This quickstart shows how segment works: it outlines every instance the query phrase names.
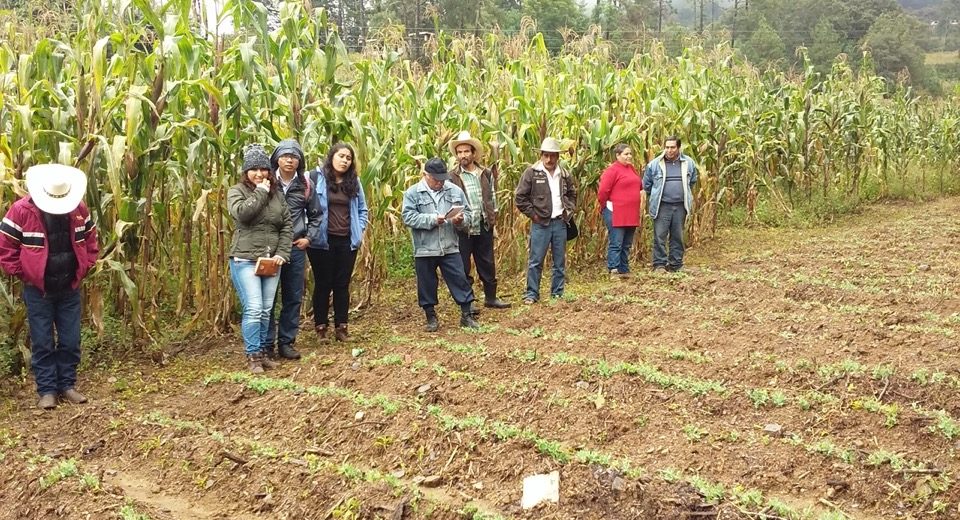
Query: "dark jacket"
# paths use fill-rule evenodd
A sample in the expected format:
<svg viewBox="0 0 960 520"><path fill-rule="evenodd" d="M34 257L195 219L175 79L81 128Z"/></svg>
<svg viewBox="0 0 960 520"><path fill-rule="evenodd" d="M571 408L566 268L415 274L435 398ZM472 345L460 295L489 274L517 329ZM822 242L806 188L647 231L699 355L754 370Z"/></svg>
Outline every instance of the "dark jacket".
<svg viewBox="0 0 960 520"><path fill-rule="evenodd" d="M480 177L482 203L481 208L475 208L474 211L481 210L483 215L483 220L486 225L487 229L493 229L496 222L496 209L494 201L494 178L491 170L488 168L481 167L482 171ZM456 185L466 194L466 190L461 175L461 167L458 166L450 171L450 181Z"/></svg>
<svg viewBox="0 0 960 520"><path fill-rule="evenodd" d="M229 256L249 260L277 255L289 262L292 244L292 226L289 210L278 186L277 191L272 193L260 188L252 188L241 182L228 189L228 211L235 221L235 229Z"/></svg>
<svg viewBox="0 0 960 520"><path fill-rule="evenodd" d="M299 144L293 140L284 140L277 145L270 158L272 172L279 178L279 156L291 153L299 156L299 161L297 173L284 196L290 212L292 227L292 241L307 237L312 245L321 243L320 232L322 213L316 194L315 187L311 185L309 178L305 174L305 157Z"/></svg>
<svg viewBox="0 0 960 520"><path fill-rule="evenodd" d="M550 220L553 208L552 203L552 197L549 185L548 174L540 161L526 170L522 175L515 192L515 202L518 209L525 215L533 219L535 214L541 220ZM557 167L561 174L560 180L561 200L564 209L562 217L566 222L572 217L576 202L576 189L572 177L569 172L558 165Z"/></svg>
<svg viewBox="0 0 960 520"><path fill-rule="evenodd" d="M25 283L36 287L45 293L44 278L49 250L43 214L28 195L14 203L0 224L0 268L9 275L19 278ZM81 202L79 206L69 213L71 241L77 261L77 272L70 286L74 289L78 288L81 281L95 264L99 253L96 228L90 217L87 207Z"/></svg>

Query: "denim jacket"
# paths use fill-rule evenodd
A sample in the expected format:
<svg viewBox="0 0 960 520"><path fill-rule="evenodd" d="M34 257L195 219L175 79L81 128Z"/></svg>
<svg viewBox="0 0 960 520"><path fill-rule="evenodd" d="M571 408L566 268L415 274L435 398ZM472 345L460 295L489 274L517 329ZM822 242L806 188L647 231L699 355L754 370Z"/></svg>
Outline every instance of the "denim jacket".
<svg viewBox="0 0 960 520"><path fill-rule="evenodd" d="M645 169L642 184L648 196L648 210L651 217L656 219L661 203L662 194L666 178L666 171L664 154L662 153L648 163ZM692 159L681 153L678 158L681 164L681 173L683 177L684 205L688 216L692 213L693 201L692 186L697 182L698 174L696 165Z"/></svg>
<svg viewBox="0 0 960 520"><path fill-rule="evenodd" d="M310 249L329 250L328 228L329 222L327 180L321 168L317 168L311 175L316 191L316 196L319 201L319 206L322 214L322 218L319 227L319 240L315 243L311 241ZM364 233L369 223L368 211L362 186L361 185L357 195L350 200L350 233L351 249L356 251L360 247Z"/></svg>
<svg viewBox="0 0 960 520"><path fill-rule="evenodd" d="M425 182L422 180L405 191L403 200L402 215L404 224L411 228L415 257L426 257L443 256L454 253L459 253L459 241L457 230L451 221L438 226L436 217L446 214L451 207L457 205L463 206L464 218L459 229L466 232L470 217L470 209L464 192L449 180L444 183L438 205Z"/></svg>

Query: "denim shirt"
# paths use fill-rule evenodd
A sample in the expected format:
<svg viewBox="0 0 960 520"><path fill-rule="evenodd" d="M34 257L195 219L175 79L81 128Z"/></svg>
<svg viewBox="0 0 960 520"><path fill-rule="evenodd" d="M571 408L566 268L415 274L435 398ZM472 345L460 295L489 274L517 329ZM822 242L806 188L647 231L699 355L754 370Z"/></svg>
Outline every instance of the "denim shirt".
<svg viewBox="0 0 960 520"><path fill-rule="evenodd" d="M646 165L643 180L643 187L648 196L648 211L651 218L656 218L661 204L666 177L666 171L664 154L662 153ZM678 160L680 161L684 199L683 202L688 216L692 213L693 205L692 187L697 181L698 175L696 165L693 160L684 154L680 154Z"/></svg>
<svg viewBox="0 0 960 520"><path fill-rule="evenodd" d="M454 253L459 253L459 239L456 226L450 221L438 226L437 217L445 214L453 206L462 205L464 217L460 229L466 232L470 218L470 209L464 192L450 181L445 181L438 198L435 199L425 181L421 181L406 190L403 201L402 216L404 224L411 228L412 237L415 257L428 257L443 256Z"/></svg>
<svg viewBox="0 0 960 520"><path fill-rule="evenodd" d="M357 195L350 200L350 233L351 249L356 251L360 247L364 233L369 223L368 211L362 186L361 185ZM319 239L315 245L312 241L310 247L311 249L329 250L328 226L329 221L327 181L322 169L318 168L315 178L315 186L316 194L322 214L319 230Z"/></svg>

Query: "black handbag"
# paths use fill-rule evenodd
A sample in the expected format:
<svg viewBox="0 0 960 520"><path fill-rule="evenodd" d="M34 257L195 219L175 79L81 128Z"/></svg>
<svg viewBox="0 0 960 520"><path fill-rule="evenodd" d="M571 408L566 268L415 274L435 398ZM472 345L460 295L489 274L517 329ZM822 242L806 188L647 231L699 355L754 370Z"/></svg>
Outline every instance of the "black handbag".
<svg viewBox="0 0 960 520"><path fill-rule="evenodd" d="M567 241L573 240L579 236L579 231L573 218L571 217L569 221L566 222L566 237Z"/></svg>

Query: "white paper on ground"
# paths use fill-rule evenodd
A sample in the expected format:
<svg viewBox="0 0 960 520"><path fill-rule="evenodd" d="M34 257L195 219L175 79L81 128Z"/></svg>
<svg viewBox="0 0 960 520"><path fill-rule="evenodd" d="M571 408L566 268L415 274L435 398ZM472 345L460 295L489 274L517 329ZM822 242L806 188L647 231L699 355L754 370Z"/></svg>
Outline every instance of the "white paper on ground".
<svg viewBox="0 0 960 520"><path fill-rule="evenodd" d="M524 509L529 509L534 507L543 502L550 501L548 502L559 503L559 471L554 471L548 474L536 474L524 478L523 483L523 492L521 500L521 507Z"/></svg>

